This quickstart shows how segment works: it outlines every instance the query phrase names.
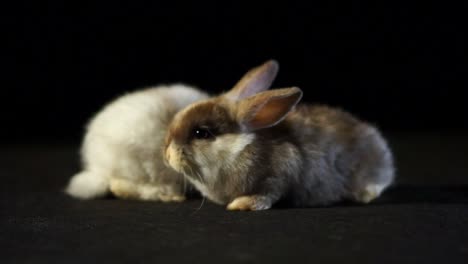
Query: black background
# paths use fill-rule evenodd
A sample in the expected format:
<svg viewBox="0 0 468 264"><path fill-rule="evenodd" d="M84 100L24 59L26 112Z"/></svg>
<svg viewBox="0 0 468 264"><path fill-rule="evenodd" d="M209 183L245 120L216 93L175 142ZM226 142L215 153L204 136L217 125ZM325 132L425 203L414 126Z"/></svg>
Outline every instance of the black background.
<svg viewBox="0 0 468 264"><path fill-rule="evenodd" d="M307 5L286 1L279 3L249 3L201 2L182 3L155 1L144 4L126 4L97 1L93 3L61 1L19 1L3 7L2 22L6 29L2 35L3 48L2 67L1 141L5 143L14 142L79 142L85 122L105 103L126 91L163 83L182 82L195 85L214 93L229 89L246 70L271 58L278 60L282 66L274 87L299 86L305 91L305 101L325 103L344 108L364 119L374 122L385 131L465 131L468 127L466 102L466 28L463 22L466 8L449 4L445 2L417 4L391 2L387 3L308 1Z"/></svg>
<svg viewBox="0 0 468 264"><path fill-rule="evenodd" d="M149 1L145 4L96 1L26 1L16 0L0 4L1 33L0 76L0 245L3 263L176 263L196 260L203 263L281 263L292 262L341 263L465 263L468 258L468 168L466 160L468 120L466 106L467 72L466 7L445 1L414 3L410 1L345 1L341 3L325 0L273 3L249 3ZM86 121L108 101L125 92L160 83L185 82L216 93L230 88L244 72L270 58L278 60L282 66L274 87L299 86L305 91L304 101L325 103L341 107L381 127L393 150L397 166L397 180L395 185L370 205L340 204L324 208L280 208L259 212L229 212L211 202L194 199L178 204L109 199L82 201L66 196L62 191L73 174L80 170L78 148Z"/></svg>

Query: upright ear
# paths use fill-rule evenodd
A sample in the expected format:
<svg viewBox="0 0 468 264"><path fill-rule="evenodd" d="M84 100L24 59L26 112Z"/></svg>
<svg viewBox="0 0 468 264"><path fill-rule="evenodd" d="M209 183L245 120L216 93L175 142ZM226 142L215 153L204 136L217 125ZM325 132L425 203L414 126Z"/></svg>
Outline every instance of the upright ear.
<svg viewBox="0 0 468 264"><path fill-rule="evenodd" d="M300 88L295 87L290 88L278 89L263 92L243 100L239 102L237 110L237 120L242 127L248 131L252 131L273 126L281 122L300 100L303 94Z"/></svg>
<svg viewBox="0 0 468 264"><path fill-rule="evenodd" d="M270 87L276 76L279 68L279 66L277 62L273 60L269 60L263 64L248 71L241 79L225 96L231 100L235 101L240 100L258 93L262 91L266 90Z"/></svg>

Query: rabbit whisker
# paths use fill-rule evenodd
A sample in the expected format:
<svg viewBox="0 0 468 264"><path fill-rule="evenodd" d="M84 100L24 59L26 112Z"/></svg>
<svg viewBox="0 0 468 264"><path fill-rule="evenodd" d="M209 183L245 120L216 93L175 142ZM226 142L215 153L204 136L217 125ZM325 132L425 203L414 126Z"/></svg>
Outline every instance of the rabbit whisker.
<svg viewBox="0 0 468 264"><path fill-rule="evenodd" d="M192 215L198 212L203 206L205 202L206 198L203 196L202 195L202 200L199 207L192 213Z"/></svg>

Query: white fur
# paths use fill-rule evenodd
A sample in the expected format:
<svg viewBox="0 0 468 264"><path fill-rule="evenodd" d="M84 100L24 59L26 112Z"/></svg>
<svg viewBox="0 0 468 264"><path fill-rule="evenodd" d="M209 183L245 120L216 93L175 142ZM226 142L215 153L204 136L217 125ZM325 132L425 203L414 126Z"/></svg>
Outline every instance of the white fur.
<svg viewBox="0 0 468 264"><path fill-rule="evenodd" d="M197 165L202 175L189 175L188 179L202 195L220 203L212 194L208 186L217 179L220 169L235 165L235 161L239 154L250 144L255 140L255 134L251 133L244 134L226 134L217 137L214 142L210 142L207 146L205 142L201 141L197 143L205 146L195 146L200 151L195 151L193 154L193 160ZM172 142L167 149L166 157L171 167L180 172L188 174L195 173L194 171L185 169L186 166L176 143ZM251 166L248 163L243 166Z"/></svg>
<svg viewBox="0 0 468 264"><path fill-rule="evenodd" d="M389 184L368 184L360 194L358 198L358 201L366 203L368 203L370 202L379 196L386 187L388 187Z"/></svg>
<svg viewBox="0 0 468 264"><path fill-rule="evenodd" d="M194 154L194 159L201 171L205 179L216 179L220 168L233 163L241 152L243 151L245 147L253 142L255 138L255 134L251 133L246 133L244 134L228 134L217 137L215 142L211 143L209 148L204 149L204 151L196 151Z"/></svg>
<svg viewBox="0 0 468 264"><path fill-rule="evenodd" d="M103 196L107 192L108 186L108 180L103 176L98 174L97 172L93 174L88 171L82 171L74 176L71 180L66 190L67 193L78 198L85 199L90 199L97 198Z"/></svg>
<svg viewBox="0 0 468 264"><path fill-rule="evenodd" d="M87 199L102 196L108 192L110 179L114 177L139 182L157 182L158 174L158 168L162 163L161 150L167 128L174 114L184 107L196 101L207 98L207 95L191 87L180 85L174 85L151 88L127 94L113 101L94 117L88 125L81 152L84 167L84 171L77 174L72 178L65 192L77 198ZM144 196L148 195L146 190Z"/></svg>
<svg viewBox="0 0 468 264"><path fill-rule="evenodd" d="M220 169L232 166L236 166L236 159L238 156L245 148L247 146L253 142L255 138L255 134L251 133L245 134L228 134L217 137L215 141L211 143L208 148L204 148L203 151L196 151L194 154L194 159L201 171L203 180L202 182L195 180L198 177L188 177L193 185L201 192L203 196L207 197L213 201L220 203L223 203L214 196L213 196L209 186L217 180ZM244 164L244 166L248 166L251 164Z"/></svg>
<svg viewBox="0 0 468 264"><path fill-rule="evenodd" d="M377 196L381 196L380 195L385 188L388 187L389 183L384 183L386 184L371 184L366 187L366 190L375 192Z"/></svg>

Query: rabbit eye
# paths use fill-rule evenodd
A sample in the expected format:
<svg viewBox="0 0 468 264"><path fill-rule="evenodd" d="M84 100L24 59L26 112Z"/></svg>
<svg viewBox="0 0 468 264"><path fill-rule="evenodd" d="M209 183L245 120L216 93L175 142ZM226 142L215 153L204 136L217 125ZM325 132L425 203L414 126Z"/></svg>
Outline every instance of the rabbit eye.
<svg viewBox="0 0 468 264"><path fill-rule="evenodd" d="M199 139L209 139L214 138L214 134L207 128L203 127L197 127L192 130L192 138Z"/></svg>

